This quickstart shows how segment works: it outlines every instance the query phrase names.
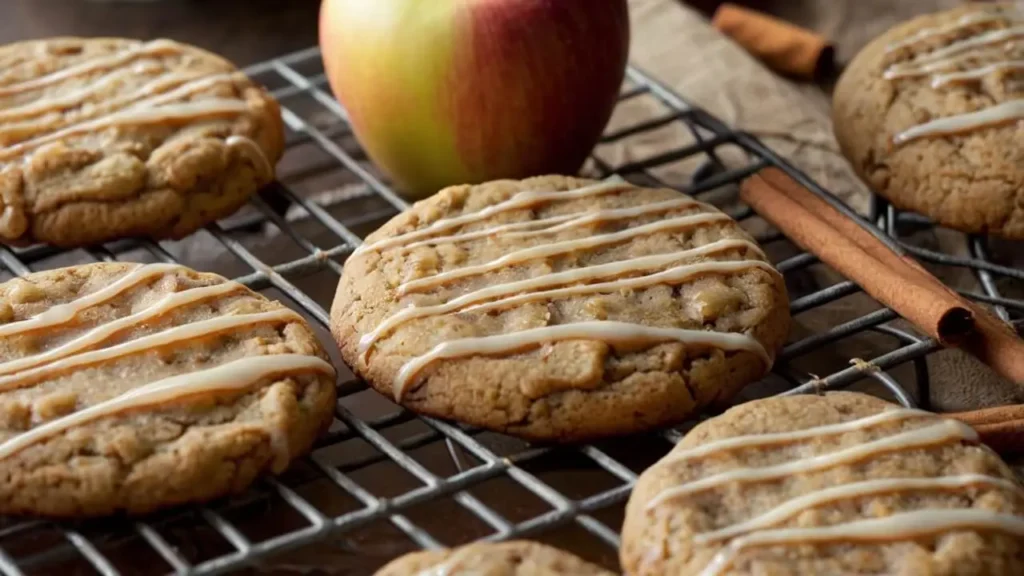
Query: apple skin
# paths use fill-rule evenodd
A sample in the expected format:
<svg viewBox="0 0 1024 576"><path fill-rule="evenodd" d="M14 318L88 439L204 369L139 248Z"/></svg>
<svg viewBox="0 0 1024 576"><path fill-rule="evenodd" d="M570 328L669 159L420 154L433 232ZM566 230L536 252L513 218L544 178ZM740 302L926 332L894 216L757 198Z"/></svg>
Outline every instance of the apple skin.
<svg viewBox="0 0 1024 576"><path fill-rule="evenodd" d="M331 89L348 112L355 135L370 157L412 198L421 198L449 185L549 174L576 174L598 139L615 106L627 61L630 41L627 0L323 0L320 13L320 44Z"/></svg>

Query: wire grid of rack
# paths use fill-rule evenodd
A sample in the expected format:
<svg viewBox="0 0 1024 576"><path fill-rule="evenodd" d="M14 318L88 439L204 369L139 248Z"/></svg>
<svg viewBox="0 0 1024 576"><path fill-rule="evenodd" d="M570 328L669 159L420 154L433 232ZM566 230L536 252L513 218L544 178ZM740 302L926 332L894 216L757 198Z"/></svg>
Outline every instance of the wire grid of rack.
<svg viewBox="0 0 1024 576"><path fill-rule="evenodd" d="M113 519L76 523L0 518L0 572L10 575L33 573L151 573L212 574L234 571L365 574L403 551L461 544L476 539L538 538L614 568L623 505L639 472L665 453L687 427L654 435L568 448L540 448L506 437L411 414L373 392L342 369L335 425L313 453L279 477L265 479L244 494L205 506L172 510L142 519ZM357 147L342 108L328 91L318 50L309 49L253 66L246 72L269 87L281 103L288 132L288 155L301 166L286 171L242 213L180 242L123 241L68 253L44 247L0 250L6 277L83 261L178 261L225 274L290 305L310 319L327 344L328 305L344 261L366 233L406 207ZM697 160L685 192L714 201L716 192L735 190L738 182L768 165L780 168L819 194L826 192L751 136L737 132L682 99L641 71L630 67L619 106L644 99L652 111L642 122L610 129L602 146L673 127L689 134L677 148L616 164L595 153L587 169L601 176L617 173L640 184L658 184L660 168ZM938 349L937 343L901 328L894 313L875 304L874 310L787 344L772 375L754 388L756 395L813 391L873 379L882 393L907 406L928 397L929 374L925 356ZM875 197L867 225L893 245L928 263L971 270L982 290L968 296L991 305L1005 320L1020 323L1024 300L1000 292L1008 286L1020 289L1023 271L991 261L984 239L965 236L967 256L946 255L902 239L904 229L929 226L920 217L899 213ZM813 256L797 250L777 232L763 226L756 238L773 254L793 293L792 311L796 318L861 292L855 284L842 280L804 290L792 278L819 264ZM815 379L799 369L799 360L866 331L883 337L887 347L869 360L880 371L842 364ZM759 220L749 208L733 203L726 210L743 223ZM745 161L729 166L718 152L728 147L742 151ZM902 383L888 373L890 369L905 371Z"/></svg>

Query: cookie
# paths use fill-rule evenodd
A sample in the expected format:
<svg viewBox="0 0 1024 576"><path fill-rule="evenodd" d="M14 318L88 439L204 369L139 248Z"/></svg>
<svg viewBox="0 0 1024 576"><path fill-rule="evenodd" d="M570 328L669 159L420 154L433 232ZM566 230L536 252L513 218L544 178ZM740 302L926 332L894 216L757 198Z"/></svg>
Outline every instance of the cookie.
<svg viewBox="0 0 1024 576"><path fill-rule="evenodd" d="M834 96L834 128L842 150L862 178L897 207L922 213L943 225L966 232L995 235L1015 239L1024 239L1024 148L1018 123L1024 119L1024 13L1015 12L1009 4L976 3L947 12L924 16L895 27L869 44L854 58L838 82Z"/></svg>
<svg viewBox="0 0 1024 576"><path fill-rule="evenodd" d="M453 550L436 550L411 553L393 561L377 572L375 576L407 576L411 575L438 576L456 576L467 574L494 576L612 576L610 572L588 563L569 553L537 543L528 541L512 541L501 543L479 543L467 545Z"/></svg>
<svg viewBox="0 0 1024 576"><path fill-rule="evenodd" d="M239 209L255 191L274 179L274 166L283 153L284 138L279 106L272 97L224 59L194 47L167 40L144 42L107 38L59 38L0 46L0 243L21 244L40 242L65 247L93 244L124 237L180 238Z"/></svg>
<svg viewBox="0 0 1024 576"><path fill-rule="evenodd" d="M346 362L375 388L414 411L535 440L568 442L649 430L677 422L712 404L725 402L744 385L765 375L788 330L788 302L783 280L740 226L722 212L671 189L643 189L621 182L599 182L550 176L447 188L383 225L347 262L332 309L332 328Z"/></svg>
<svg viewBox="0 0 1024 576"><path fill-rule="evenodd" d="M301 316L237 283L168 263L147 265L100 263L36 273L0 285L0 514L35 514L65 517L92 516L117 512L141 513L176 504L202 501L243 490L262 472L282 472L290 461L308 450L314 440L331 422L335 395L334 372L321 345Z"/></svg>
<svg viewBox="0 0 1024 576"><path fill-rule="evenodd" d="M641 475L628 503L622 537L621 562L629 575L694 575L915 574L999 575L1024 573L1024 493L1008 467L965 424L922 411L905 409L863 394L840 392L819 396L792 396L745 403L695 427L668 455Z"/></svg>

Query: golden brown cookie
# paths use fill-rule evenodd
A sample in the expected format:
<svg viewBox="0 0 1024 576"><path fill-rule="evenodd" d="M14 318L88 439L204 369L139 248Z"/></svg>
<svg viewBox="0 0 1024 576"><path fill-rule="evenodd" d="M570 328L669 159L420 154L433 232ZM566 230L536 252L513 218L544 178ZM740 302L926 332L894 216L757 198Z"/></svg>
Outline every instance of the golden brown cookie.
<svg viewBox="0 0 1024 576"><path fill-rule="evenodd" d="M1019 122L1024 119L1024 17L1009 4L976 3L950 11L920 17L890 30L866 46L850 64L837 84L834 97L834 122L836 135L843 151L861 177L897 207L925 214L939 223L966 232L992 234L1014 239L1024 239L1024 147Z"/></svg>
<svg viewBox="0 0 1024 576"><path fill-rule="evenodd" d="M921 411L904 409L863 394L839 392L818 396L793 396L748 402L695 427L672 452L641 475L628 503L622 538L621 561L629 575L733 575L878 574L992 576L1024 573L1024 492L1000 457L979 442L977 434L963 423Z"/></svg>
<svg viewBox="0 0 1024 576"><path fill-rule="evenodd" d="M167 40L144 42L107 38L57 38L0 46L0 241L13 244L43 242L61 246L81 246L129 236L179 238L240 208L257 189L274 179L274 166L283 152L284 139L279 107L272 97L222 58L197 48Z"/></svg>
<svg viewBox="0 0 1024 576"><path fill-rule="evenodd" d="M304 453L332 420L335 374L314 334L298 314L234 282L174 265L145 265L100 263L37 273L0 285L0 513L63 516L89 516L123 511L139 513L181 503L202 501L245 489L261 472L281 472L291 460Z"/></svg>
<svg viewBox="0 0 1024 576"><path fill-rule="evenodd" d="M783 280L737 223L719 211L672 190L551 176L447 188L383 225L347 263L332 308L332 329L347 362L374 387L415 411L537 440L572 441L648 430L675 423L716 402L724 402L746 384L764 376L789 327L788 302Z"/></svg>
<svg viewBox="0 0 1024 576"><path fill-rule="evenodd" d="M467 545L453 550L448 549L418 552L406 555L393 561L377 572L375 576L459 576L463 575L486 576L611 576L610 572L588 563L569 553L537 543L528 541L511 541L502 543L479 543Z"/></svg>

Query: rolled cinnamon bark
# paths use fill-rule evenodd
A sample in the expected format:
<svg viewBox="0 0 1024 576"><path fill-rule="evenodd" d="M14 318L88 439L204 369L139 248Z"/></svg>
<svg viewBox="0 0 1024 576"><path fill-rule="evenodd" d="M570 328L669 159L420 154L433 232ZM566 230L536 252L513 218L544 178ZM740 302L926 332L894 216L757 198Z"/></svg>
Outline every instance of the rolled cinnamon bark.
<svg viewBox="0 0 1024 576"><path fill-rule="evenodd" d="M799 245L859 285L870 295L892 309L944 345L962 347L990 366L1000 375L1018 384L1024 384L1024 343L1011 328L984 308L962 297L947 287L911 258L896 253L854 221L778 169L767 168L745 181L741 189L741 197L757 212Z"/></svg>
<svg viewBox="0 0 1024 576"><path fill-rule="evenodd" d="M800 247L816 255L819 259L859 285L870 295L914 324L930 336L944 343L960 342L972 328L972 313L949 293L922 281L912 272L900 273L893 269L890 262L883 262L870 254L843 233L844 226L831 225L803 206L784 192L783 187L803 187L775 168L769 168L745 180L741 188L741 198L760 215L775 226Z"/></svg>
<svg viewBox="0 0 1024 576"><path fill-rule="evenodd" d="M804 79L812 79L825 71L832 62L833 49L823 36L765 14L729 3L724 3L716 11L712 19L712 25L721 32L732 39L776 72Z"/></svg>

